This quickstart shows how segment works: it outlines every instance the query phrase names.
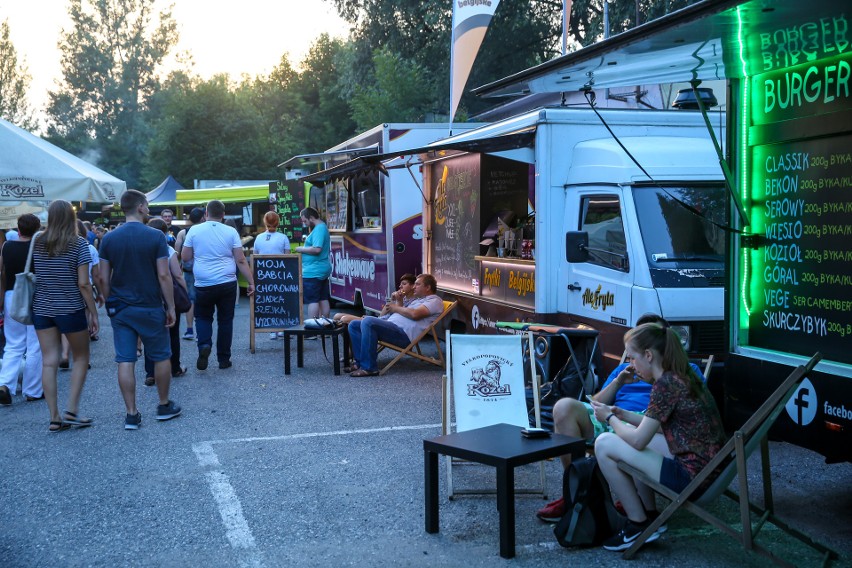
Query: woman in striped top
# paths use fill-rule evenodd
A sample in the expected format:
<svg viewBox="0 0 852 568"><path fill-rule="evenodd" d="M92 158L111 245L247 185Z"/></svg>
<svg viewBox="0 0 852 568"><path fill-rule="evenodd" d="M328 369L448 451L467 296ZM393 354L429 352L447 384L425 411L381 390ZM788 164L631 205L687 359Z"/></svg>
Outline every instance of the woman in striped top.
<svg viewBox="0 0 852 568"><path fill-rule="evenodd" d="M33 304L33 323L37 333L43 357L42 384L50 412L49 432L59 432L71 426L90 426L93 420L78 416L78 404L88 369L90 334L98 334L98 317L89 276L89 266L92 261L87 241L78 235L75 212L69 202L57 199L48 207L48 228L38 238L34 247L33 264L37 278ZM66 334L74 360L70 384L67 409L60 415L57 400L57 373L60 360L62 334Z"/></svg>

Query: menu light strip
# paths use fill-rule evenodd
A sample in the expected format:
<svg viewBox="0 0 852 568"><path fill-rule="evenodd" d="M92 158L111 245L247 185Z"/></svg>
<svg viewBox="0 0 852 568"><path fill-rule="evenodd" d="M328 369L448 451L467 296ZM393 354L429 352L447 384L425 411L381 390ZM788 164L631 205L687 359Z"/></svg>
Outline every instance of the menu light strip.
<svg viewBox="0 0 852 568"><path fill-rule="evenodd" d="M739 56L742 69L740 106L742 113L739 135L741 139L740 150L740 179L742 203L744 208L750 206L751 202L748 196L748 157L749 153L748 144L749 89L748 70L744 52L743 25L741 6L737 6L736 10L738 25L738 36ZM741 288L742 305L747 315L746 322L748 322L751 315L751 309L748 292L748 284L750 276L750 253L748 249L741 249L743 270Z"/></svg>

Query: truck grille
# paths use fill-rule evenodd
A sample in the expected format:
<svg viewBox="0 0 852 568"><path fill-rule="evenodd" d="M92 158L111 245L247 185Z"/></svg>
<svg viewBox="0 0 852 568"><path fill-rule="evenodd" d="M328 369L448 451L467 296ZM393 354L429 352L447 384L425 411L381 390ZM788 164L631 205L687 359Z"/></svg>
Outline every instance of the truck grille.
<svg viewBox="0 0 852 568"><path fill-rule="evenodd" d="M725 331L726 327L724 321L703 321L689 323L692 329L691 351L703 354L721 353L725 350L726 338Z"/></svg>

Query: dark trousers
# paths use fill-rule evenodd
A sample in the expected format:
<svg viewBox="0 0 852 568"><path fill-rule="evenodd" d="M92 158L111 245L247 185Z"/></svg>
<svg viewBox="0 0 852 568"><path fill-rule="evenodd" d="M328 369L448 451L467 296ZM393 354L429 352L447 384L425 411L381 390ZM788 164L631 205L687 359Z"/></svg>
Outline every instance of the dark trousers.
<svg viewBox="0 0 852 568"><path fill-rule="evenodd" d="M171 351L171 356L170 360L171 364L171 371L173 376L180 371L180 348L181 350L179 328L178 321L173 326L168 329ZM154 362L148 357L146 352L144 359L146 373L146 377L154 377Z"/></svg>
<svg viewBox="0 0 852 568"><path fill-rule="evenodd" d="M237 281L206 287L195 286L196 293L195 314L197 341L199 350L205 347L212 347L213 343L212 339L213 321L214 312L216 313L217 329L216 350L218 362L230 361L233 330L233 320L238 288Z"/></svg>

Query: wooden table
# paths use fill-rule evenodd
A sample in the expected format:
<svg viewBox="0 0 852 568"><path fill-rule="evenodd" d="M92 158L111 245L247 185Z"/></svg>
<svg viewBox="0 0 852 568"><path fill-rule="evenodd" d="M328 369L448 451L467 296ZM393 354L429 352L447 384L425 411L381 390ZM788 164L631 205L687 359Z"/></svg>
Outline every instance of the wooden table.
<svg viewBox="0 0 852 568"><path fill-rule="evenodd" d="M544 438L526 438L521 435L519 425L497 424L487 427L455 433L424 440L425 482L425 530L429 533L439 533L438 468L438 456L442 454L496 467L497 502L499 513L500 557L511 558L515 556L515 528L514 471L516 467L567 454L577 458L585 454L585 440L557 434Z"/></svg>
<svg viewBox="0 0 852 568"><path fill-rule="evenodd" d="M341 375L340 363L341 359L338 341L339 337L343 336L343 350L348 360L349 346L349 335L345 332L346 326L340 326L333 329L327 329L323 330L315 329L305 329L304 326L290 328L283 331L284 345L284 357L285 375L289 375L291 368L291 336L296 336L297 352L297 367L302 368L304 364L303 360L304 338L309 337L317 336L324 342L326 336L331 338L333 357L334 375Z"/></svg>

